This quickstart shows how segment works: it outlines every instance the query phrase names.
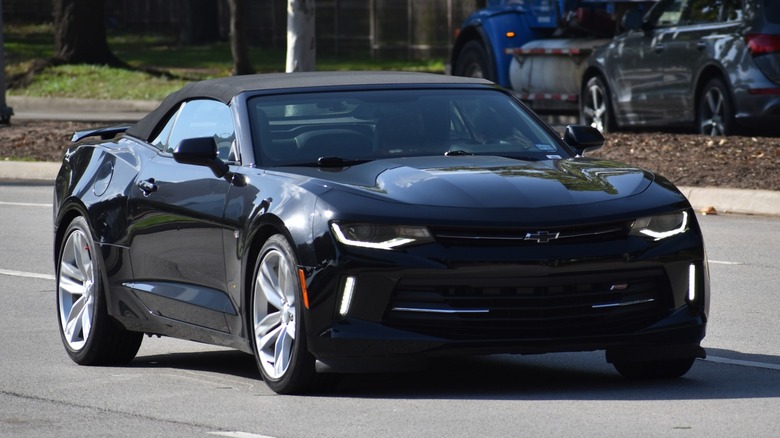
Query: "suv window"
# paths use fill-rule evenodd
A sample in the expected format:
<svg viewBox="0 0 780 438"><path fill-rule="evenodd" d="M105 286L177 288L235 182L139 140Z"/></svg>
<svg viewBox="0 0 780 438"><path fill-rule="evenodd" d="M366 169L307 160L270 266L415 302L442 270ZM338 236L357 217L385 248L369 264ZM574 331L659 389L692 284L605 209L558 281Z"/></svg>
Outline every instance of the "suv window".
<svg viewBox="0 0 780 438"><path fill-rule="evenodd" d="M683 19L686 24L699 24L717 22L719 14L721 0L689 0L684 9Z"/></svg>
<svg viewBox="0 0 780 438"><path fill-rule="evenodd" d="M776 23L780 24L780 3L776 0L764 0L764 7L765 15L767 20L772 23Z"/></svg>
<svg viewBox="0 0 780 438"><path fill-rule="evenodd" d="M185 138L213 137L216 142L220 158L233 161L235 157L229 157L235 138L235 133L231 113L228 106L218 101L202 99L184 102L179 108L168 120L156 138L151 143L165 153L172 153L176 146Z"/></svg>
<svg viewBox="0 0 780 438"><path fill-rule="evenodd" d="M683 7L683 0L666 1L665 4L658 4L658 18L656 22L656 26L673 26L679 23Z"/></svg>
<svg viewBox="0 0 780 438"><path fill-rule="evenodd" d="M658 5L658 10L655 14L658 18L656 22L656 26L661 26L690 25L738 21L742 19L742 0L669 0Z"/></svg>

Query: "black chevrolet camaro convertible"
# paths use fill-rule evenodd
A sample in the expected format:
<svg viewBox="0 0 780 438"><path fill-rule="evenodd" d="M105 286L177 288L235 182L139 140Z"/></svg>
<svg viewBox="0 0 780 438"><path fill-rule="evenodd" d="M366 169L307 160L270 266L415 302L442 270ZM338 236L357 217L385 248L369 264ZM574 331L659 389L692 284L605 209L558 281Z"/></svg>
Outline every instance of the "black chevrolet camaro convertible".
<svg viewBox="0 0 780 438"><path fill-rule="evenodd" d="M134 359L144 334L168 336L230 347L253 354L266 384L280 394L324 389L337 373L400 369L439 356L603 350L620 373L633 378L681 377L701 356L709 302L709 275L701 231L688 201L669 181L644 169L582 156L604 144L603 136L591 127L567 126L563 139L505 90L485 80L423 74L322 72L231 77L193 83L167 97L158 108L134 125L76 132L55 183L54 210L58 321L66 352L79 364L122 364Z"/></svg>

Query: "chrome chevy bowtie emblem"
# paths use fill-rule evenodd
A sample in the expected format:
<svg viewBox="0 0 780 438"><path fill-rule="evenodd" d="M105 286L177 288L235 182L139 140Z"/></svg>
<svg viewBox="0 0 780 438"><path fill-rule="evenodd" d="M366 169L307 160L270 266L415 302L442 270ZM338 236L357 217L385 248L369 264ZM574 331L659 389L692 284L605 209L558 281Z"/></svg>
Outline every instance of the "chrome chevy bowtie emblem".
<svg viewBox="0 0 780 438"><path fill-rule="evenodd" d="M524 240L534 240L538 243L546 243L551 240L558 239L560 233L551 233L547 231L540 231L533 233L528 233L525 235Z"/></svg>

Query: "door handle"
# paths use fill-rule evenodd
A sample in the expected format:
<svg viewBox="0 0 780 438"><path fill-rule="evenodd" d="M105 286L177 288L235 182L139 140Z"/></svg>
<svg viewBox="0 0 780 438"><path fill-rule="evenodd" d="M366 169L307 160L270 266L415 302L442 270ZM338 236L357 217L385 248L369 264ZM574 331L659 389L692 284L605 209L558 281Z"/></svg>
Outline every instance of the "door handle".
<svg viewBox="0 0 780 438"><path fill-rule="evenodd" d="M148 197L153 192L157 191L158 187L156 184L154 177L146 180L140 181L137 183L137 187L142 191L144 197Z"/></svg>
<svg viewBox="0 0 780 438"><path fill-rule="evenodd" d="M654 46L654 50L656 53L660 53L664 51L665 49L665 45L663 44L658 44Z"/></svg>
<svg viewBox="0 0 780 438"><path fill-rule="evenodd" d="M705 49L707 47L707 43L705 41L701 40L696 44L696 46L697 50L701 51Z"/></svg>

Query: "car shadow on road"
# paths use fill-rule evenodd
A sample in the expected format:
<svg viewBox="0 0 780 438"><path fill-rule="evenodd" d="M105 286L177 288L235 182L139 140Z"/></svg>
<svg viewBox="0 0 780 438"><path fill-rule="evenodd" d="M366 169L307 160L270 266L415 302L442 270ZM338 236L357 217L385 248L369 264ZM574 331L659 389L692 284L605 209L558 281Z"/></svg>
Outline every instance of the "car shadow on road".
<svg viewBox="0 0 780 438"><path fill-rule="evenodd" d="M145 368L160 368L219 373L249 379L260 380L260 375L252 356L236 350L219 350L217 351L195 352L181 352L143 356L136 357L129 365L130 367Z"/></svg>
<svg viewBox="0 0 780 438"><path fill-rule="evenodd" d="M438 359L432 361L426 370L414 372L370 374L344 374L336 387L322 396L356 398L499 400L673 400L763 398L780 398L780 388L776 383L780 371L771 369L697 359L691 371L682 378L676 379L645 381L624 379L605 361L603 353L597 352L580 353L560 353L535 356L517 356L503 355ZM169 368L227 374L256 381L261 379L252 356L241 352L225 351L177 353L138 357L131 363L131 367L158 368ZM759 363L780 364L780 357L772 356L749 355L727 350L709 350L709 355Z"/></svg>
<svg viewBox="0 0 780 438"><path fill-rule="evenodd" d="M690 372L680 379L645 381L624 379L606 362L602 353L565 353L540 356L497 356L462 358L437 362L425 372L405 375L360 375L343 381L338 389L341 396L376 397L483 399L532 400L675 400L708 399L771 398L780 397L780 387L774 384L780 372L776 370L698 360ZM751 361L766 363L780 363L779 357L753 355ZM718 357L739 357L741 353L717 350Z"/></svg>

